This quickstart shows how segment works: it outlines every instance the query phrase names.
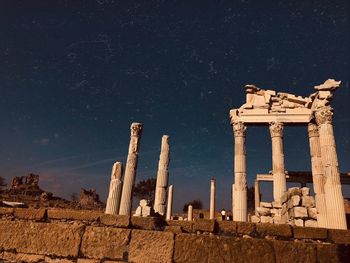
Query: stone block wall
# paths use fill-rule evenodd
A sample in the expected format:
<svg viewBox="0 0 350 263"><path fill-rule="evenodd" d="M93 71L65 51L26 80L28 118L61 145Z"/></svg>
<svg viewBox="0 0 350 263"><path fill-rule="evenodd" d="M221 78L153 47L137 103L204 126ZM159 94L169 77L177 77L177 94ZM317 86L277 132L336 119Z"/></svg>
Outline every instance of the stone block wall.
<svg viewBox="0 0 350 263"><path fill-rule="evenodd" d="M344 230L330 230L322 228L297 227L286 224L282 225L199 219L191 222L174 220L166 222L158 218L149 218L107 215L97 212L80 210L36 209L0 209L0 262L73 262L84 263L109 262L226 262L350 262L350 231Z"/></svg>
<svg viewBox="0 0 350 263"><path fill-rule="evenodd" d="M251 221L257 223L289 224L294 226L307 227L317 227L317 212L315 204L315 200L313 196L310 196L310 189L306 187L300 188L294 187L289 189L282 197L280 202L275 201L271 203L267 202L260 202L260 206L256 210L256 215L251 217Z"/></svg>

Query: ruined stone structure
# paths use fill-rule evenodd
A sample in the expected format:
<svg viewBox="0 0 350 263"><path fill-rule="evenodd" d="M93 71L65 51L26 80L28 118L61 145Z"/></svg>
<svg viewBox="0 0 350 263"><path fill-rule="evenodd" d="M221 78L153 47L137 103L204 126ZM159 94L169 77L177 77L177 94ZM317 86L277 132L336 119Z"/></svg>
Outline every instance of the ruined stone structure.
<svg viewBox="0 0 350 263"><path fill-rule="evenodd" d="M170 220L172 215L172 211L173 195L173 185L170 185L168 189L168 194L167 205L166 220Z"/></svg>
<svg viewBox="0 0 350 263"><path fill-rule="evenodd" d="M121 162L117 162L113 165L112 169L109 193L107 200L106 208L105 213L108 214L113 214L115 215L119 213L120 199L121 197L122 183L121 179L122 175L122 164Z"/></svg>
<svg viewBox="0 0 350 263"><path fill-rule="evenodd" d="M91 208L102 207L103 203L100 200L99 195L96 191L96 189L86 189L82 188L80 189L79 198L79 205L84 208Z"/></svg>
<svg viewBox="0 0 350 263"><path fill-rule="evenodd" d="M283 142L283 129L292 125L303 125L308 126L312 167L312 175L316 197L316 206L320 215L317 220L319 226L342 229L346 229L346 222L344 204L341 188L340 177L332 121L333 110L330 104L335 90L339 87L340 81L329 79L319 86L315 86L316 92L307 97L297 96L291 94L261 89L253 85L246 85L246 103L239 108L230 110L230 118L235 140L233 201L234 221L247 221L247 189L245 145L245 134L247 126L256 125L269 125L272 143L272 165L274 201L279 202L286 191L286 176L284 163Z"/></svg>
<svg viewBox="0 0 350 263"><path fill-rule="evenodd" d="M131 132L130 141L127 160L125 171L123 186L119 214L124 215L131 215L133 195L133 190L135 181L138 157L139 148L143 125L140 123L132 123L130 128Z"/></svg>
<svg viewBox="0 0 350 263"><path fill-rule="evenodd" d="M165 215L166 211L166 192L168 187L168 183L169 171L168 169L170 160L170 155L169 136L167 135L163 135L162 137L160 157L159 158L158 170L157 177L155 194L154 209L155 212L161 215Z"/></svg>

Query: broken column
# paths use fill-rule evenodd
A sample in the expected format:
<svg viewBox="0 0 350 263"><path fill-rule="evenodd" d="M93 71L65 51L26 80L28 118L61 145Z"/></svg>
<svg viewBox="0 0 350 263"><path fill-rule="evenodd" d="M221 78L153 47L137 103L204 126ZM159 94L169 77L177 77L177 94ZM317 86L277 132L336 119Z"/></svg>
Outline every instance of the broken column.
<svg viewBox="0 0 350 263"><path fill-rule="evenodd" d="M215 193L216 187L215 178L211 178L210 185L210 219L215 219Z"/></svg>
<svg viewBox="0 0 350 263"><path fill-rule="evenodd" d="M327 227L335 229L347 229L346 218L345 214L344 201L342 193L336 148L333 130L332 119L333 114L331 106L325 106L316 110L315 115L319 130L319 137L321 150L322 164L324 169L325 181L324 187L327 213Z"/></svg>
<svg viewBox="0 0 350 263"><path fill-rule="evenodd" d="M319 227L327 227L327 216L325 195L324 188L325 180L322 162L318 128L316 123L312 122L308 124L308 130L310 150L312 169L313 186L314 188L316 204L317 214L317 223Z"/></svg>
<svg viewBox="0 0 350 263"><path fill-rule="evenodd" d="M193 206L192 205L188 205L188 221L193 221Z"/></svg>
<svg viewBox="0 0 350 263"><path fill-rule="evenodd" d="M122 185L121 179L122 175L122 164L121 162L117 162L113 165L112 169L110 185L108 198L107 200L105 214L110 214L117 215L119 212L120 199L121 195Z"/></svg>
<svg viewBox="0 0 350 263"><path fill-rule="evenodd" d="M161 215L165 215L166 205L166 192L168 185L168 181L169 173L168 169L170 158L169 136L167 135L163 135L162 138L161 146L161 150L159 160L157 178L155 194L154 208L155 212Z"/></svg>
<svg viewBox="0 0 350 263"><path fill-rule="evenodd" d="M233 208L234 206L233 217L234 221L247 221L247 190L246 167L246 160L245 137L246 127L243 122L236 122L231 126L233 126L234 138L235 143L234 150L234 191L233 195L234 199L234 203Z"/></svg>
<svg viewBox="0 0 350 263"><path fill-rule="evenodd" d="M269 126L272 143L272 162L273 184L273 195L275 201L280 201L282 196L286 191L286 181L284 161L283 138L283 123L279 122L271 122Z"/></svg>
<svg viewBox="0 0 350 263"><path fill-rule="evenodd" d="M138 153L140 141L141 138L143 125L140 123L132 123L131 128L131 132L129 148L126 166L125 171L124 180L121 199L120 205L120 209L119 214L122 215L130 215L131 213L132 207L133 191L136 174L137 165L138 159Z"/></svg>
<svg viewBox="0 0 350 263"><path fill-rule="evenodd" d="M260 208L260 189L259 182L260 181L256 180L254 182L255 201L255 212L259 206Z"/></svg>
<svg viewBox="0 0 350 263"><path fill-rule="evenodd" d="M168 189L168 196L167 205L166 220L170 220L172 215L172 210L173 194L173 185L170 185Z"/></svg>

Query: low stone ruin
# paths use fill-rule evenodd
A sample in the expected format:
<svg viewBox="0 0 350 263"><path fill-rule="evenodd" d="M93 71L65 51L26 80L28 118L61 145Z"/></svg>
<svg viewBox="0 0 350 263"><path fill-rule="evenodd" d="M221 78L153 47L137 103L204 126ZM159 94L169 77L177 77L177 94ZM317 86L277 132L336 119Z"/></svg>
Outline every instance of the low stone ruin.
<svg viewBox="0 0 350 263"><path fill-rule="evenodd" d="M39 175L34 174L30 173L29 175L25 176L17 176L12 179L11 185L9 189L8 190L9 193L14 194L38 195L40 196L44 191L39 187Z"/></svg>
<svg viewBox="0 0 350 263"><path fill-rule="evenodd" d="M136 210L134 216L138 216L147 217L152 216L156 213L154 213L154 209L150 206L150 204L149 200L143 199L141 199L139 203L139 205Z"/></svg>
<svg viewBox="0 0 350 263"><path fill-rule="evenodd" d="M79 198L79 205L84 208L103 207L103 203L101 202L98 194L96 191L96 189L91 189L87 190L83 188L81 188Z"/></svg>
<svg viewBox="0 0 350 263"><path fill-rule="evenodd" d="M300 188L294 187L289 189L282 197L280 202L273 201L272 203L266 202L260 202L260 207L257 207L256 211L256 215L251 217L251 221L257 223L261 222L262 223L285 224L287 223L294 226L317 227L317 211L315 205L315 200L313 196L310 196L310 189L306 187Z"/></svg>

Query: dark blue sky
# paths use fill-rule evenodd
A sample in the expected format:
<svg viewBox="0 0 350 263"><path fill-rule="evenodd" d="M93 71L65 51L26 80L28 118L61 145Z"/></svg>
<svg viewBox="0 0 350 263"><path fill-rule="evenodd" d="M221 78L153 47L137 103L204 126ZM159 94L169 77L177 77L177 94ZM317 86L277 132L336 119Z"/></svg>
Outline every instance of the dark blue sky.
<svg viewBox="0 0 350 263"><path fill-rule="evenodd" d="M230 208L230 190L233 179L233 136L229 121L229 109L238 107L245 102L243 85L253 83L260 87L293 93L306 96L314 92L313 87L332 77L342 81L343 85L336 93L334 101L335 115L335 132L341 171L350 171L349 154L350 150L349 31L349 9L346 1L239 1L123 1L100 0L90 1L0 1L0 175L9 180L14 176L32 172L41 174L41 186L57 195L68 197L71 192L78 192L81 187L96 188L104 199L107 194L111 167L114 161L120 160L125 163L130 135L129 128L132 121L142 122L144 126L137 180L156 176L161 134L171 135L170 181L174 186L175 209L181 208L185 202L198 197L208 206L210 177L216 177L218 188L218 207ZM250 185L256 173L271 171L271 146L268 128L249 128L247 135L248 177ZM285 129L286 170L311 170L306 127Z"/></svg>

